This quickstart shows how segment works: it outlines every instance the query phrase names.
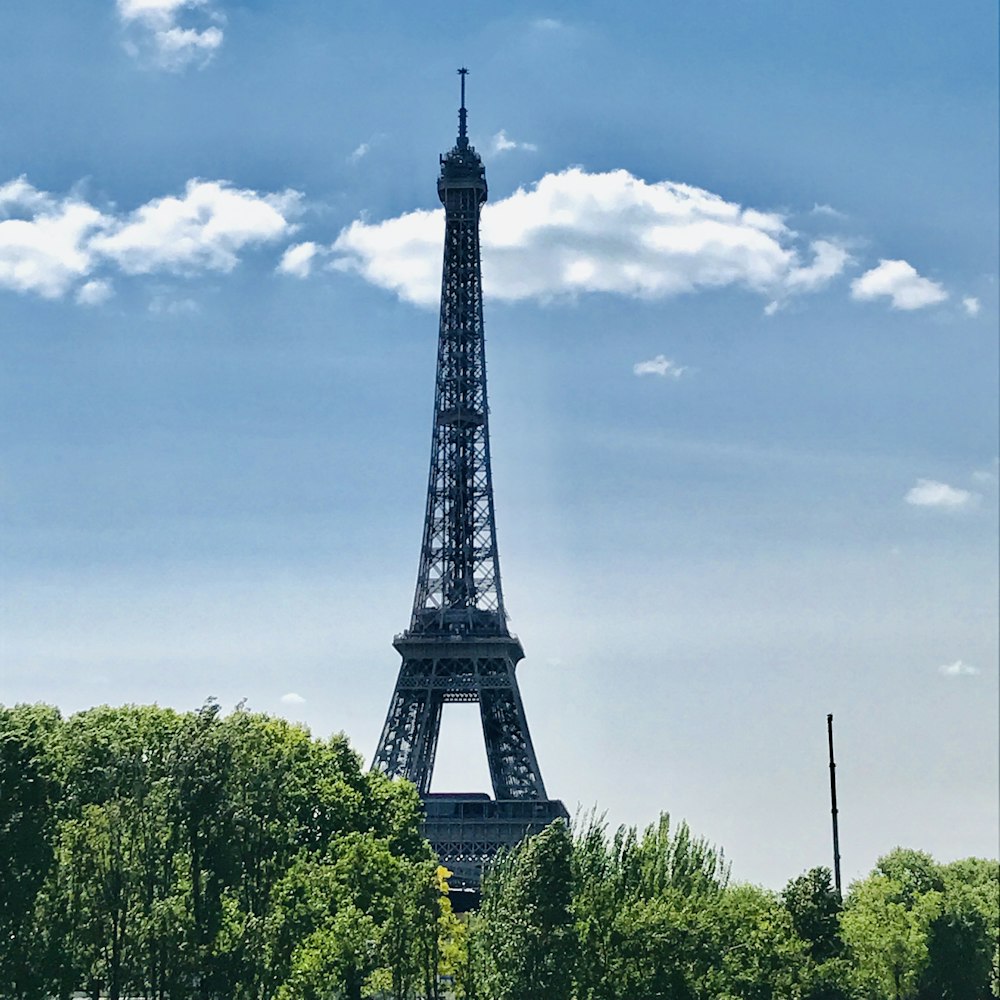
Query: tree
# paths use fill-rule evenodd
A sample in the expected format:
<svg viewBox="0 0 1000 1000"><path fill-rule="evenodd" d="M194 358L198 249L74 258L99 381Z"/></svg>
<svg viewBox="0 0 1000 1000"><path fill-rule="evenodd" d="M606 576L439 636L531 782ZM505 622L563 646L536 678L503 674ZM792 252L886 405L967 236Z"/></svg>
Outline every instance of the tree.
<svg viewBox="0 0 1000 1000"><path fill-rule="evenodd" d="M604 1000L649 995L688 996L699 978L717 956L708 914L728 881L728 870L721 852L693 835L683 822L674 829L666 813L640 836L634 828L621 828L609 839L605 825L592 815L579 824L574 845L574 912L578 943L578 958L575 977L577 997L581 1000Z"/></svg>
<svg viewBox="0 0 1000 1000"><path fill-rule="evenodd" d="M969 858L946 866L937 865L927 853L898 848L879 860L873 874L851 888L842 919L843 935L855 963L861 983L870 995L898 1000L984 1000L989 997L992 959L1000 916L998 863Z"/></svg>
<svg viewBox="0 0 1000 1000"><path fill-rule="evenodd" d="M946 898L940 911L930 921L927 932L927 964L919 979L917 995L921 1000L986 1000L989 993L993 938L989 937L986 918L969 900L960 898Z"/></svg>
<svg viewBox="0 0 1000 1000"><path fill-rule="evenodd" d="M833 885L830 869L824 867L816 867L789 882L783 891L781 898L790 915L795 932L809 945L812 958L817 962L823 962L841 954L843 947L839 932L839 916L842 907L839 895Z"/></svg>
<svg viewBox="0 0 1000 1000"><path fill-rule="evenodd" d="M476 946L478 953L477 986L487 1000L562 1000L571 996L576 944L572 911L572 836L567 826L558 820L501 857L486 871Z"/></svg>
<svg viewBox="0 0 1000 1000"><path fill-rule="evenodd" d="M44 986L43 966L38 960L39 939L35 927L36 901L53 864L53 844L56 808L60 795L53 741L60 719L57 710L38 705L0 708L0 995L28 999L42 994Z"/></svg>
<svg viewBox="0 0 1000 1000"><path fill-rule="evenodd" d="M945 887L944 877L941 869L927 852L898 847L877 860L875 873L885 876L893 884L896 900L909 907L913 906L919 898L933 892L942 892Z"/></svg>
<svg viewBox="0 0 1000 1000"><path fill-rule="evenodd" d="M700 996L721 1000L796 1000L808 980L808 946L795 932L790 915L775 894L753 885L730 886L719 897L711 915L711 925L716 936L718 957L700 983Z"/></svg>
<svg viewBox="0 0 1000 1000"><path fill-rule="evenodd" d="M379 943L379 933L371 916L349 905L340 910L328 921L311 933L295 950L289 977L277 993L278 1000L323 1000L340 995L346 1000L361 1000L365 979L375 969Z"/></svg>
<svg viewBox="0 0 1000 1000"><path fill-rule="evenodd" d="M905 887L877 869L870 877L852 887L846 901L841 923L843 937L856 966L861 985L871 996L893 1000L910 1000L916 996L920 976L928 961L927 929L939 902L939 894L912 895L913 907L901 901L908 896Z"/></svg>
<svg viewBox="0 0 1000 1000"><path fill-rule="evenodd" d="M991 977L996 945L1000 931L1000 867L996 862L970 858L939 867L943 888L940 912L932 919L928 928L928 961L919 983L918 996L924 1000L984 1000L991 995Z"/></svg>

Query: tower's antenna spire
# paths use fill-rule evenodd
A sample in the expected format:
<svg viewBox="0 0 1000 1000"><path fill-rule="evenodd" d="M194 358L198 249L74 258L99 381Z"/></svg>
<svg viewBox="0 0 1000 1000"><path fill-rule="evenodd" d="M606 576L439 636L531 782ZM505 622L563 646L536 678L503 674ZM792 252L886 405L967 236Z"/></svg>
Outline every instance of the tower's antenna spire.
<svg viewBox="0 0 1000 1000"><path fill-rule="evenodd" d="M467 142L467 110L465 106L465 87L466 77L469 72L467 68L463 67L457 70L461 80L461 104L459 112L459 141L463 143Z"/></svg>

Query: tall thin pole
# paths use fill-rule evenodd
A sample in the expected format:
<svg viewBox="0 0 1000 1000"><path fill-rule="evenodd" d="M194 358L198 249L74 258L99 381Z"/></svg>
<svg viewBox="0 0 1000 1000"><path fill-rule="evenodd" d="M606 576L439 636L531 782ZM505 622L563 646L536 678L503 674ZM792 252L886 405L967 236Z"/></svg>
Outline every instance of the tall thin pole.
<svg viewBox="0 0 1000 1000"><path fill-rule="evenodd" d="M835 885L838 896L842 895L840 860L836 779L833 736L833 714L827 714L827 720L829 755L830 783L834 863L834 875Z"/></svg>
<svg viewBox="0 0 1000 1000"><path fill-rule="evenodd" d="M465 106L465 91L466 77L469 72L467 68L463 67L457 71L461 79L461 104L459 112L459 140L467 139L467 110Z"/></svg>

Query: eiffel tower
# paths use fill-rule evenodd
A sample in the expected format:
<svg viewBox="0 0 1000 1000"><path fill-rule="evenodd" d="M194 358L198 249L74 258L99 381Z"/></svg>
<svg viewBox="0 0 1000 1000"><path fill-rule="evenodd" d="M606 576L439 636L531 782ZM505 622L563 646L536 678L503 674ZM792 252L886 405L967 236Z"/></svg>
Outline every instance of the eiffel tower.
<svg viewBox="0 0 1000 1000"><path fill-rule="evenodd" d="M480 211L488 196L483 160L468 140L463 67L457 142L441 159L437 193L445 209L445 239L430 472L418 576L409 628L393 640L403 660L372 768L416 783L426 808L423 832L454 876L452 887L477 887L484 865L502 847L512 846L557 818L569 819L562 801L548 799L530 736L514 669L524 655L520 641L508 630L499 569L490 460L479 228ZM439 794L430 790L444 703L479 703L494 798L485 793Z"/></svg>

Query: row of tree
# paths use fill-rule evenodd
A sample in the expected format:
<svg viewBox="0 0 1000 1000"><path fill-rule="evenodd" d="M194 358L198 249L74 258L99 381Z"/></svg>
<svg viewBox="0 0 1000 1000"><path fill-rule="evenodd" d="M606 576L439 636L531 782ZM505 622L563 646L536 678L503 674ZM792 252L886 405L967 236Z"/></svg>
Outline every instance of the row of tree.
<svg viewBox="0 0 1000 1000"><path fill-rule="evenodd" d="M941 866L920 852L895 850L841 900L822 867L795 879L780 893L732 883L722 853L665 817L642 834L623 828L613 835L592 815L570 829L559 822L496 861L487 874L479 913L460 919L450 909L446 876L419 833L420 803L413 786L365 771L342 735L317 741L302 727L239 709L224 717L212 702L191 714L153 707L98 708L64 719L49 706L0 707L0 1000L66 1000L75 994L119 1000L358 1000L362 997L503 1000L979 1000L998 996L998 865L976 858Z"/></svg>
<svg viewBox="0 0 1000 1000"><path fill-rule="evenodd" d="M85 993L95 998L264 998L361 997L364 984L399 997L435 994L452 933L460 933L430 849L419 833L420 803L413 787L365 771L342 735L323 742L283 720L238 710L224 717L212 703L186 715L156 707L95 708L64 720L49 706L0 707L0 997L25 1000Z"/></svg>
<svg viewBox="0 0 1000 1000"><path fill-rule="evenodd" d="M556 823L499 861L487 875L481 912L471 927L466 981L483 1000L905 1000L987 1000L1000 995L998 924L1000 920L1000 871L996 862L973 858L942 866L922 852L898 849L882 858L872 875L854 885L843 902L832 885L829 868L816 868L789 882L782 893L731 883L722 854L681 825L673 831L666 816L639 837L634 829L621 829L613 836L591 816L575 833Z"/></svg>

